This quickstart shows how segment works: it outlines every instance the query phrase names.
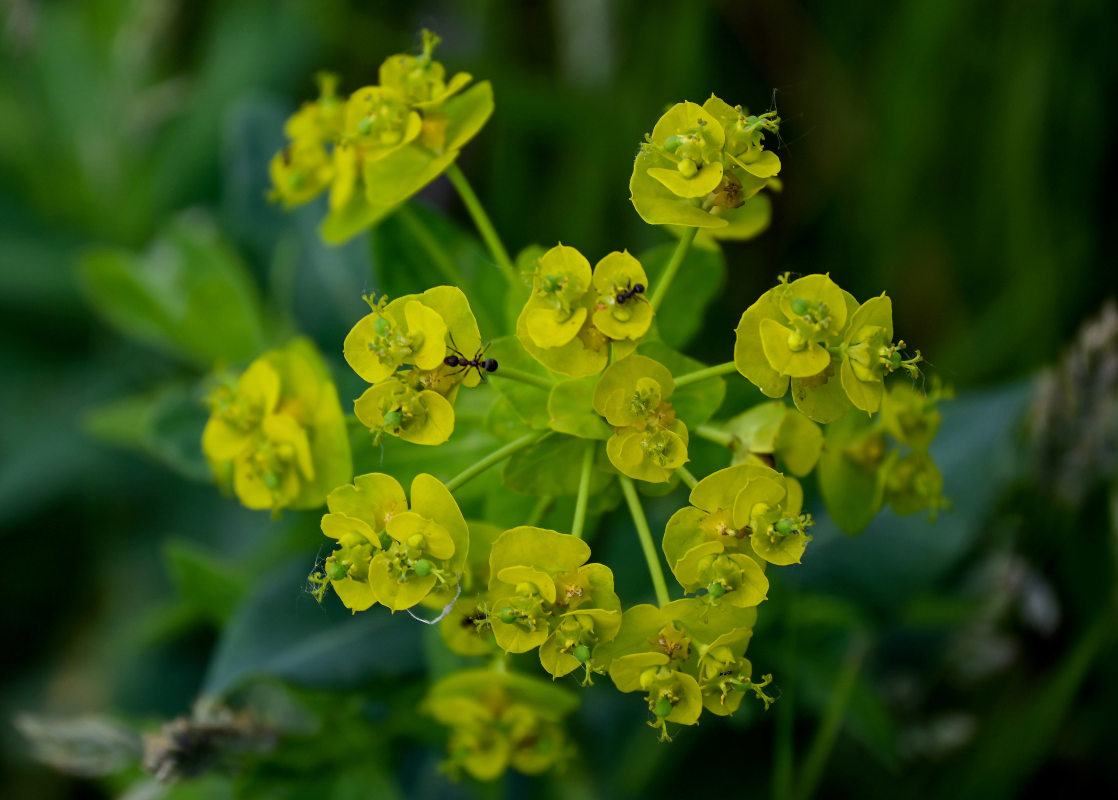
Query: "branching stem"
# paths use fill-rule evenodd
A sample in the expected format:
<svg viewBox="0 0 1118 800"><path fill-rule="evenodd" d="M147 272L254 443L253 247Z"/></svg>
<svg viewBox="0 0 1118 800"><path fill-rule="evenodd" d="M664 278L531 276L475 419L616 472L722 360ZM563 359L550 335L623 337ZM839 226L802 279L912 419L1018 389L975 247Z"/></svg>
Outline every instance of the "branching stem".
<svg viewBox="0 0 1118 800"><path fill-rule="evenodd" d="M489 468L503 461L517 452L528 447L547 436L550 435L551 431L532 431L500 448L449 480L445 485L448 490L453 492Z"/></svg>

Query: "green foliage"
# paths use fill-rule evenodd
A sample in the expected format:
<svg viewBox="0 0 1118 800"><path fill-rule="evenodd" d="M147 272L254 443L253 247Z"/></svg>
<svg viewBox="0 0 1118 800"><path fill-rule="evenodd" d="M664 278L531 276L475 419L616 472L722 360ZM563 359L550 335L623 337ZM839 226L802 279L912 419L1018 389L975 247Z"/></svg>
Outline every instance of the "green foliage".
<svg viewBox="0 0 1118 800"><path fill-rule="evenodd" d="M239 257L222 242L211 223L196 216L179 217L145 253L138 256L126 251L104 249L87 252L79 266L80 283L91 304L121 333L206 369L216 364L251 359L263 349L265 338L259 295Z"/></svg>

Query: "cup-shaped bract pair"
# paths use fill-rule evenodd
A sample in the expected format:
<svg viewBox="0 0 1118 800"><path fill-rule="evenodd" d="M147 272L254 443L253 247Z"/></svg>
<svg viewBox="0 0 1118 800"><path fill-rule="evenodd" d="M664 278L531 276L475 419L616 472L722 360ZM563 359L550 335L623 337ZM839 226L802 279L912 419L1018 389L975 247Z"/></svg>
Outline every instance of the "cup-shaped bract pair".
<svg viewBox="0 0 1118 800"><path fill-rule="evenodd" d="M741 694L730 689L747 687L753 669L744 655L756 617L756 610L732 608L713 609L693 597L669 603L661 608L649 605L638 605L624 612L620 631L602 654L610 656L609 675L621 692L643 692L663 738L667 738L666 723L697 724L704 706L716 714L728 715L740 705Z"/></svg>
<svg viewBox="0 0 1118 800"><path fill-rule="evenodd" d="M676 512L667 523L663 543L664 554L674 575L688 593L706 589L705 600L712 604L745 607L756 606L766 598L769 584L763 570L763 562L781 565L799 563L810 537L806 532L812 523L809 515L802 514L802 489L798 482L762 465L745 463L720 470L698 482L690 494L690 505Z"/></svg>
<svg viewBox="0 0 1118 800"><path fill-rule="evenodd" d="M457 672L432 685L420 709L451 729L448 745L449 756L446 766L453 776L461 769L480 781L496 779L509 768L531 775L542 773L567 757L569 750L561 724L562 718L577 708L578 700L572 693L550 683L520 674L477 669Z"/></svg>
<svg viewBox="0 0 1118 800"><path fill-rule="evenodd" d="M334 383L318 352L310 342L299 338L282 349L270 351L257 358L237 379L227 379L206 398L212 412L203 432L202 449L219 483L231 487L244 506L255 509L311 508L322 504L329 490L352 476L352 462L345 422Z"/></svg>
<svg viewBox="0 0 1118 800"><path fill-rule="evenodd" d="M768 200L757 193L775 180L781 166L779 159L773 152L763 149L764 133L778 131L779 121L774 114L752 116L712 95L702 106L689 102L677 103L661 117L636 158L630 183L631 199L639 215L648 223L701 228L716 238L743 239L758 235L768 224L772 210Z"/></svg>
<svg viewBox="0 0 1118 800"><path fill-rule="evenodd" d="M359 420L376 434L388 434L416 444L438 445L446 441L454 430L453 402L460 385L476 386L481 379L480 369L447 364L447 354L451 347L471 359L482 349L477 324L465 295L457 287L441 286L386 302L384 298L350 330L342 347L345 359L358 375L373 385L355 403L355 412ZM401 367L411 368L398 373Z"/></svg>
<svg viewBox="0 0 1118 800"><path fill-rule="evenodd" d="M336 94L336 81L331 77L323 78L320 100L304 105L284 126L291 143L271 160L274 196L289 206L305 203L329 188L329 213L321 228L325 240L337 243L372 225L443 172L456 159L462 147L481 129L494 109L491 84L483 81L466 90L472 76L459 72L448 80L443 66L431 57L439 37L425 30L420 55L397 54L388 58L380 67L377 85L361 87L343 101Z"/></svg>
<svg viewBox="0 0 1118 800"><path fill-rule="evenodd" d="M321 521L322 532L337 543L335 551L327 558L323 574L344 604L353 611L364 611L378 602L393 611L410 608L421 603L440 608L453 598L469 547L469 531L455 500L445 486L427 473L416 476L411 484L410 505L401 485L388 474L372 473L356 477L353 483L336 488L327 498L328 512Z"/></svg>
<svg viewBox="0 0 1118 800"><path fill-rule="evenodd" d="M655 483L667 482L676 470L687 462L688 432L685 424L677 418L670 402L675 386L671 372L661 363L645 356L634 354L620 360L608 367L596 384L593 397L594 410L615 430L606 443L607 457L616 469L630 478Z"/></svg>
<svg viewBox="0 0 1118 800"><path fill-rule="evenodd" d="M531 526L521 526L504 532L494 542L490 556L489 620L497 645L509 653L527 652L538 647L542 666L555 677L566 675L582 665L589 671L599 666L594 657L595 647L613 638L621 622L621 603L614 589L612 572L602 564L587 562L592 552L585 542L573 536Z"/></svg>
<svg viewBox="0 0 1118 800"><path fill-rule="evenodd" d="M529 354L550 370L570 377L584 377L600 373L609 361L611 341L617 358L629 354L649 330L654 312L644 294L648 287L648 279L639 261L627 252L613 252L602 258L592 270L589 262L577 249L560 244L550 249L538 260L531 293L517 320L517 336Z"/></svg>
<svg viewBox="0 0 1118 800"><path fill-rule="evenodd" d="M728 421L722 427L736 438L736 443L733 449L733 463L762 463L766 458L770 464L775 461L793 475L803 477L810 473L818 463L823 447L823 430L803 414L779 401L759 404Z"/></svg>
<svg viewBox="0 0 1118 800"><path fill-rule="evenodd" d="M769 397L782 397L791 386L794 403L808 417L822 424L835 421L853 406L871 414L879 409L885 376L901 367L913 373L919 354L908 360L902 357L903 342L893 343L891 300L883 295L861 304L826 275L815 274L789 282L786 276L744 312L736 330L735 363L739 371Z"/></svg>

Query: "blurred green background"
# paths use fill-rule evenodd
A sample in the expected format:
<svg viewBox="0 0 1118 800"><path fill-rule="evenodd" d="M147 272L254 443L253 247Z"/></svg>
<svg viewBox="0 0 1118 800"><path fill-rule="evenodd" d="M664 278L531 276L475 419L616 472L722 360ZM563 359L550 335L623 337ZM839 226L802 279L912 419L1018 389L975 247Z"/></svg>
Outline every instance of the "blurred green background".
<svg viewBox="0 0 1118 800"><path fill-rule="evenodd" d="M562 240L591 256L668 242L633 213L626 187L639 140L669 103L716 94L755 110L780 109L784 192L774 198L774 226L756 241L726 246L728 278L687 351L710 364L728 359L738 314L783 272L827 271L860 299L889 290L898 331L956 391L936 454L956 508L933 525L884 514L859 540L842 540L823 523L809 564L774 586L750 652L758 671L774 671L785 695L768 714L746 709L731 723L712 721L662 747L644 726L640 701L600 686L586 696L572 734L585 753L567 773L538 781L514 777L481 791L482 797L674 795L701 787L754 794L818 788L818 795L1035 797L1118 785L1110 738L1117 709L1114 570L1115 335L1053 383L1031 426L1022 422L1041 368L1055 363L1117 284L1113 197L1118 6L1107 2L647 2L598 0L400 3L140 0L7 1L0 5L0 398L0 520L7 565L0 605L10 656L2 664L1 711L108 712L139 724L186 713L198 691L258 673L285 684L302 705L336 714L295 760L256 769L251 797L312 796L470 795L477 787L434 777L441 734L408 710L422 690L419 640L370 621L362 647L343 637L308 655L303 637L347 620L314 606L298 589L321 543L313 513L275 521L241 509L208 486L193 436L203 419L190 360L174 359L150 327L125 338L100 315L75 266L90 247L117 247L252 279L246 302L310 334L333 359L367 292L386 285L365 238L331 251L315 239L318 206L287 215L265 201L267 160L280 145L282 119L313 94L316 69L337 71L346 90L370 82L385 55L415 49L422 26L441 34L440 61L494 83L497 112L460 160L510 249ZM4 724L3 797L113 797L128 781L80 782L31 763L13 726ZM614 570L637 552L627 521L610 516L597 535ZM457 199L441 179L420 198L469 228ZM229 782L210 776L167 797L226 797ZM160 386L157 401L90 412ZM829 705L843 679L852 687L842 710ZM343 398L356 396L354 379L336 370ZM650 509L654 531L671 508ZM647 592L636 572L628 596Z"/></svg>

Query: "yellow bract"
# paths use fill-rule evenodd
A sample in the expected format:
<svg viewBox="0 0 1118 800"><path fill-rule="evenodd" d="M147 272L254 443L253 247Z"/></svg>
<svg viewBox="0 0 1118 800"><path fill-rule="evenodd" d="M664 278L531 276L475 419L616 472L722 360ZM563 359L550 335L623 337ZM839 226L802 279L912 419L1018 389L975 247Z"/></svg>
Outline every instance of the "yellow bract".
<svg viewBox="0 0 1118 800"><path fill-rule="evenodd" d="M212 414L203 433L202 448L219 480L229 485L244 505L256 509L308 508L321 505L330 488L350 478L352 465L345 425L335 387L318 353L307 340L297 340L281 350L270 351L252 363L238 379L216 388L208 399Z"/></svg>
<svg viewBox="0 0 1118 800"><path fill-rule="evenodd" d="M584 377L600 373L609 361L611 341L615 359L628 355L649 330L654 313L644 294L649 281L638 260L626 252L613 252L601 259L592 271L589 262L577 249L560 244L546 252L538 261L533 281L533 290L517 319L517 336L527 352L552 371L573 377Z"/></svg>

